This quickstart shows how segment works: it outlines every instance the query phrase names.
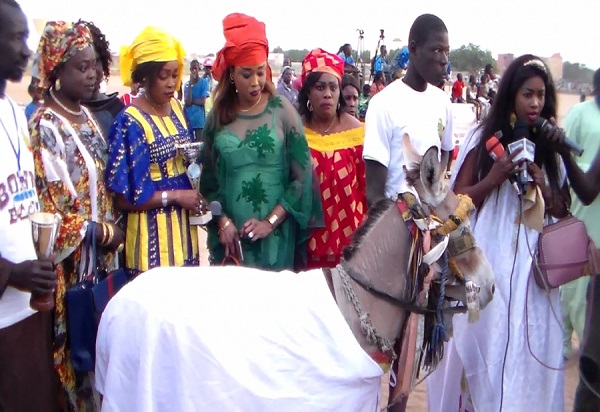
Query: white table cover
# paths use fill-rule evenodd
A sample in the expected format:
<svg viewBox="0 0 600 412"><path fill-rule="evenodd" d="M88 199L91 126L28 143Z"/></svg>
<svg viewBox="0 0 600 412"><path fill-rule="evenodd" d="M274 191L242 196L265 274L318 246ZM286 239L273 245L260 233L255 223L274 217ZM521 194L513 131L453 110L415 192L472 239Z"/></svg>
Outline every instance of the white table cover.
<svg viewBox="0 0 600 412"><path fill-rule="evenodd" d="M197 268L159 268L148 271L123 288L109 303L102 317L97 340L96 387L104 396L103 411L367 411L378 410L381 369L359 346L334 301L320 270L297 274L290 272L275 273L240 267L201 267Z"/></svg>

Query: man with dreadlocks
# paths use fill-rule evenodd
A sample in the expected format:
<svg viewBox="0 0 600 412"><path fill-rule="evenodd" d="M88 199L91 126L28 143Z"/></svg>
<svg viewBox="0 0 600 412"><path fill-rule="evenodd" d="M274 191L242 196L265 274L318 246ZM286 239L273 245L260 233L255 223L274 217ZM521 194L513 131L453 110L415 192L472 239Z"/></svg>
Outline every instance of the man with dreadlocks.
<svg viewBox="0 0 600 412"><path fill-rule="evenodd" d="M100 87L102 82L109 79L110 73L110 68L112 61L112 56L110 51L109 44L104 34L91 22L79 20L79 23L85 24L89 29L92 35L93 47L97 57L96 68L97 73L96 80L96 86L91 100L82 102L94 115L97 120L104 138L108 138L108 132L113 123L115 118L121 111L125 107L118 95L117 91L108 95L102 92Z"/></svg>

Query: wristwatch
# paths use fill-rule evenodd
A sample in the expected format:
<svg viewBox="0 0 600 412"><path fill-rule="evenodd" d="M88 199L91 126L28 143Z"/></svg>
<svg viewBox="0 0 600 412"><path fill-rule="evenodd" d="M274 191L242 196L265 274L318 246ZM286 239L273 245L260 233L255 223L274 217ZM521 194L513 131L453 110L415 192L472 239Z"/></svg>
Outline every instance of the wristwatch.
<svg viewBox="0 0 600 412"><path fill-rule="evenodd" d="M163 207L167 207L168 205L168 195L167 191L163 191L162 194L162 205Z"/></svg>

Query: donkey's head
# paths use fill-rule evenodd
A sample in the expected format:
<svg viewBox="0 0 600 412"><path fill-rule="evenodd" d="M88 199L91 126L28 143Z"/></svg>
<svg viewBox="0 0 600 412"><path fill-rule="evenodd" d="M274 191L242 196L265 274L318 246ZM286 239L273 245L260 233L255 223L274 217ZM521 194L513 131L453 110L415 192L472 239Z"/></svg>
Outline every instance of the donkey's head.
<svg viewBox="0 0 600 412"><path fill-rule="evenodd" d="M440 241L449 242L447 247L450 258L450 267L453 274L452 281L446 283L446 295L454 299L464 302L472 309L469 313L470 320L476 320L478 316L478 308L484 308L491 300L495 289L493 271L487 259L481 249L477 247L473 236L470 230L469 214L473 207L472 203L468 197L457 195L450 189L449 180L446 176L446 163L440 161L437 147L433 146L422 156L418 154L410 142L410 138L405 134L403 141L405 156L411 166L406 169L407 182L413 186L417 192L426 213L436 216L440 221L438 229L432 229L433 237L432 242ZM473 302L474 295L473 290L474 285L479 287L478 302ZM434 278L439 279L439 264L435 268L438 273Z"/></svg>

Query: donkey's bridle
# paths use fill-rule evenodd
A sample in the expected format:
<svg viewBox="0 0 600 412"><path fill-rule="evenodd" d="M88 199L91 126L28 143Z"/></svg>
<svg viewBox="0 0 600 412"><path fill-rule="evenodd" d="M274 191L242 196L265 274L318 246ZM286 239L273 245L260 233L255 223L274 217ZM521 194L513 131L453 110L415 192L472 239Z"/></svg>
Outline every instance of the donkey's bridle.
<svg viewBox="0 0 600 412"><path fill-rule="evenodd" d="M380 290L375 287L370 279L353 269L347 268L343 260L335 269L345 273L357 284L366 291L374 296L391 304L413 313L425 315L426 314L436 314L438 309L432 309L415 304L414 300L409 301ZM463 305L450 307L444 308L443 307L442 312L447 313L464 313L467 311L467 307Z"/></svg>

